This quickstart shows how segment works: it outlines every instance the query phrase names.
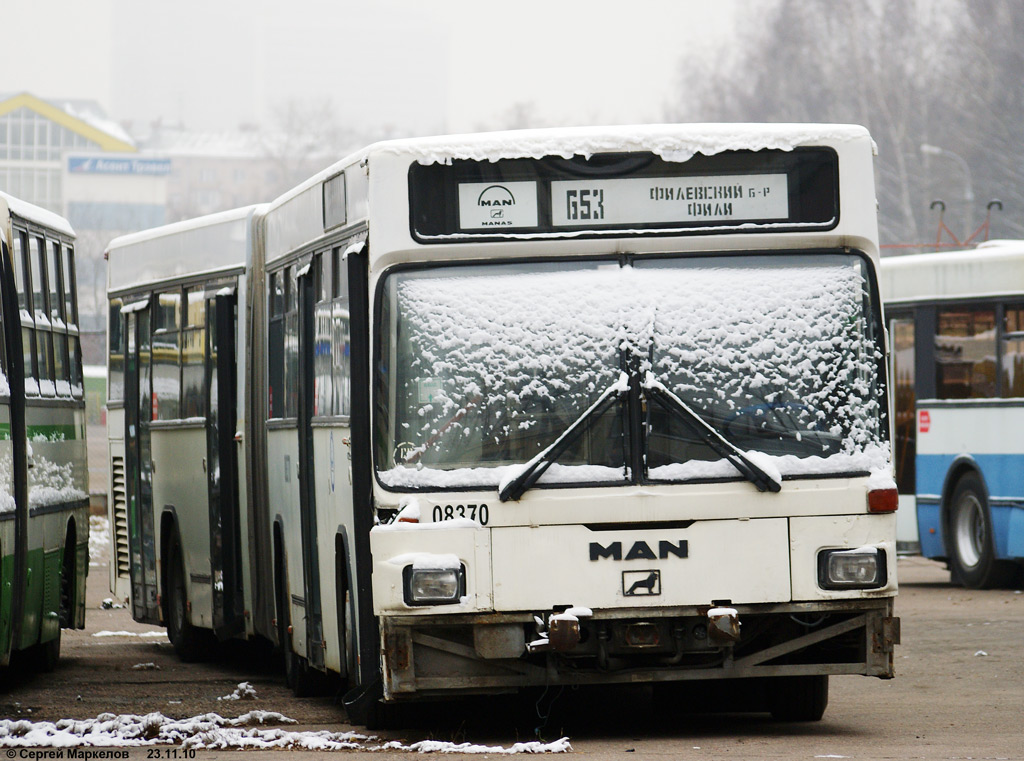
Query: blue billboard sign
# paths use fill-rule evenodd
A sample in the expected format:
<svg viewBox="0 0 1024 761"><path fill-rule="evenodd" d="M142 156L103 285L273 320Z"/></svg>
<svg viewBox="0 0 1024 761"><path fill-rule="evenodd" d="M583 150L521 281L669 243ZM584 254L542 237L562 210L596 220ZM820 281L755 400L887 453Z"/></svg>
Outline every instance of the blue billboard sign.
<svg viewBox="0 0 1024 761"><path fill-rule="evenodd" d="M87 156L68 156L68 172L74 174L87 174L161 176L169 175L171 170L171 159L146 158Z"/></svg>

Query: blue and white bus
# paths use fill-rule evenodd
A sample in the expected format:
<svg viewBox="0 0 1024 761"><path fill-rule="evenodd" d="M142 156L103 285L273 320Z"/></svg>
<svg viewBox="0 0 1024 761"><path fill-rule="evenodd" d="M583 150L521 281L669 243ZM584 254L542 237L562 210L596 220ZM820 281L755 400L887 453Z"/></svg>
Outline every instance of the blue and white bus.
<svg viewBox="0 0 1024 761"><path fill-rule="evenodd" d="M882 260L881 279L891 341L896 476L903 515L917 517L898 535L908 547L918 542L923 556L948 562L954 581L973 588L1000 586L1016 580L1024 553L1024 241L990 241L973 250L894 257Z"/></svg>

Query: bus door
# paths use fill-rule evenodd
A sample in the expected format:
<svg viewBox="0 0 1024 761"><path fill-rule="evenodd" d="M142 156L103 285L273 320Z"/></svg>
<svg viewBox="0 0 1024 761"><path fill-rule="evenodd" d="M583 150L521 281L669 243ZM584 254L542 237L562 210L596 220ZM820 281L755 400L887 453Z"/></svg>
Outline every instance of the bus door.
<svg viewBox="0 0 1024 761"><path fill-rule="evenodd" d="M314 310L316 299L316 285L312 266L306 266L298 275L299 338L298 441L300 508L304 593L306 604L306 657L310 666L323 669L324 664L323 634L319 562L318 558L315 477L312 420L314 411L315 325Z"/></svg>
<svg viewBox="0 0 1024 761"><path fill-rule="evenodd" d="M209 506L213 628L219 639L226 639L244 630L241 558L241 545L237 472L237 449L234 441L236 425L236 348L235 344L236 298L235 293L222 290L206 299L206 329L205 408L207 412L207 471Z"/></svg>
<svg viewBox="0 0 1024 761"><path fill-rule="evenodd" d="M126 342L125 363L125 468L133 616L137 622L160 624L159 606L157 598L156 539L152 498L152 466L150 428L155 400L151 385L151 313L147 301L128 305L122 309L123 330Z"/></svg>

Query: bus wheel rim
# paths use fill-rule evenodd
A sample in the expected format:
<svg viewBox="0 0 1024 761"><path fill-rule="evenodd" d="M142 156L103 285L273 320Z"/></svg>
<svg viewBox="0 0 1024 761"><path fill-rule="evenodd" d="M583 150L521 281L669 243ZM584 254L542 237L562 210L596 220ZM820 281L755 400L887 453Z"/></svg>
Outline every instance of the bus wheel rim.
<svg viewBox="0 0 1024 761"><path fill-rule="evenodd" d="M976 495L969 493L962 496L957 506L955 529L956 545L956 550L963 567L970 569L976 567L981 561L985 543L985 527L981 504Z"/></svg>

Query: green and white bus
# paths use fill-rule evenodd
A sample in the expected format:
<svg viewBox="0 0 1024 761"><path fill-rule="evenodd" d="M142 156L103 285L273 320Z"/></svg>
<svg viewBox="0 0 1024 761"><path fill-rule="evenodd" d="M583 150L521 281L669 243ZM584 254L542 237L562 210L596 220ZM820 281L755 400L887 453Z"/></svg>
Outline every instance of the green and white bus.
<svg viewBox="0 0 1024 761"><path fill-rule="evenodd" d="M84 628L86 574L88 566L89 510L85 410L77 310L73 229L63 218L0 192L0 316L3 340L0 344L0 566L0 663L9 664L12 658L28 658L49 670L59 658L61 628Z"/></svg>
<svg viewBox="0 0 1024 761"><path fill-rule="evenodd" d="M325 673L347 682L351 716L377 722L396 703L549 686L649 682L670 702L684 680L729 680L761 690L765 708L781 719L817 720L825 709L830 675L891 677L897 640L895 525L897 498L891 463L871 138L862 127L835 125L675 125L515 132L377 143L341 161L270 203L130 236L110 244L111 405L110 424L114 518L126 562L113 584L132 591L135 616L167 623L174 644L191 656L202 637L265 637L282 648L290 682L301 693Z"/></svg>

